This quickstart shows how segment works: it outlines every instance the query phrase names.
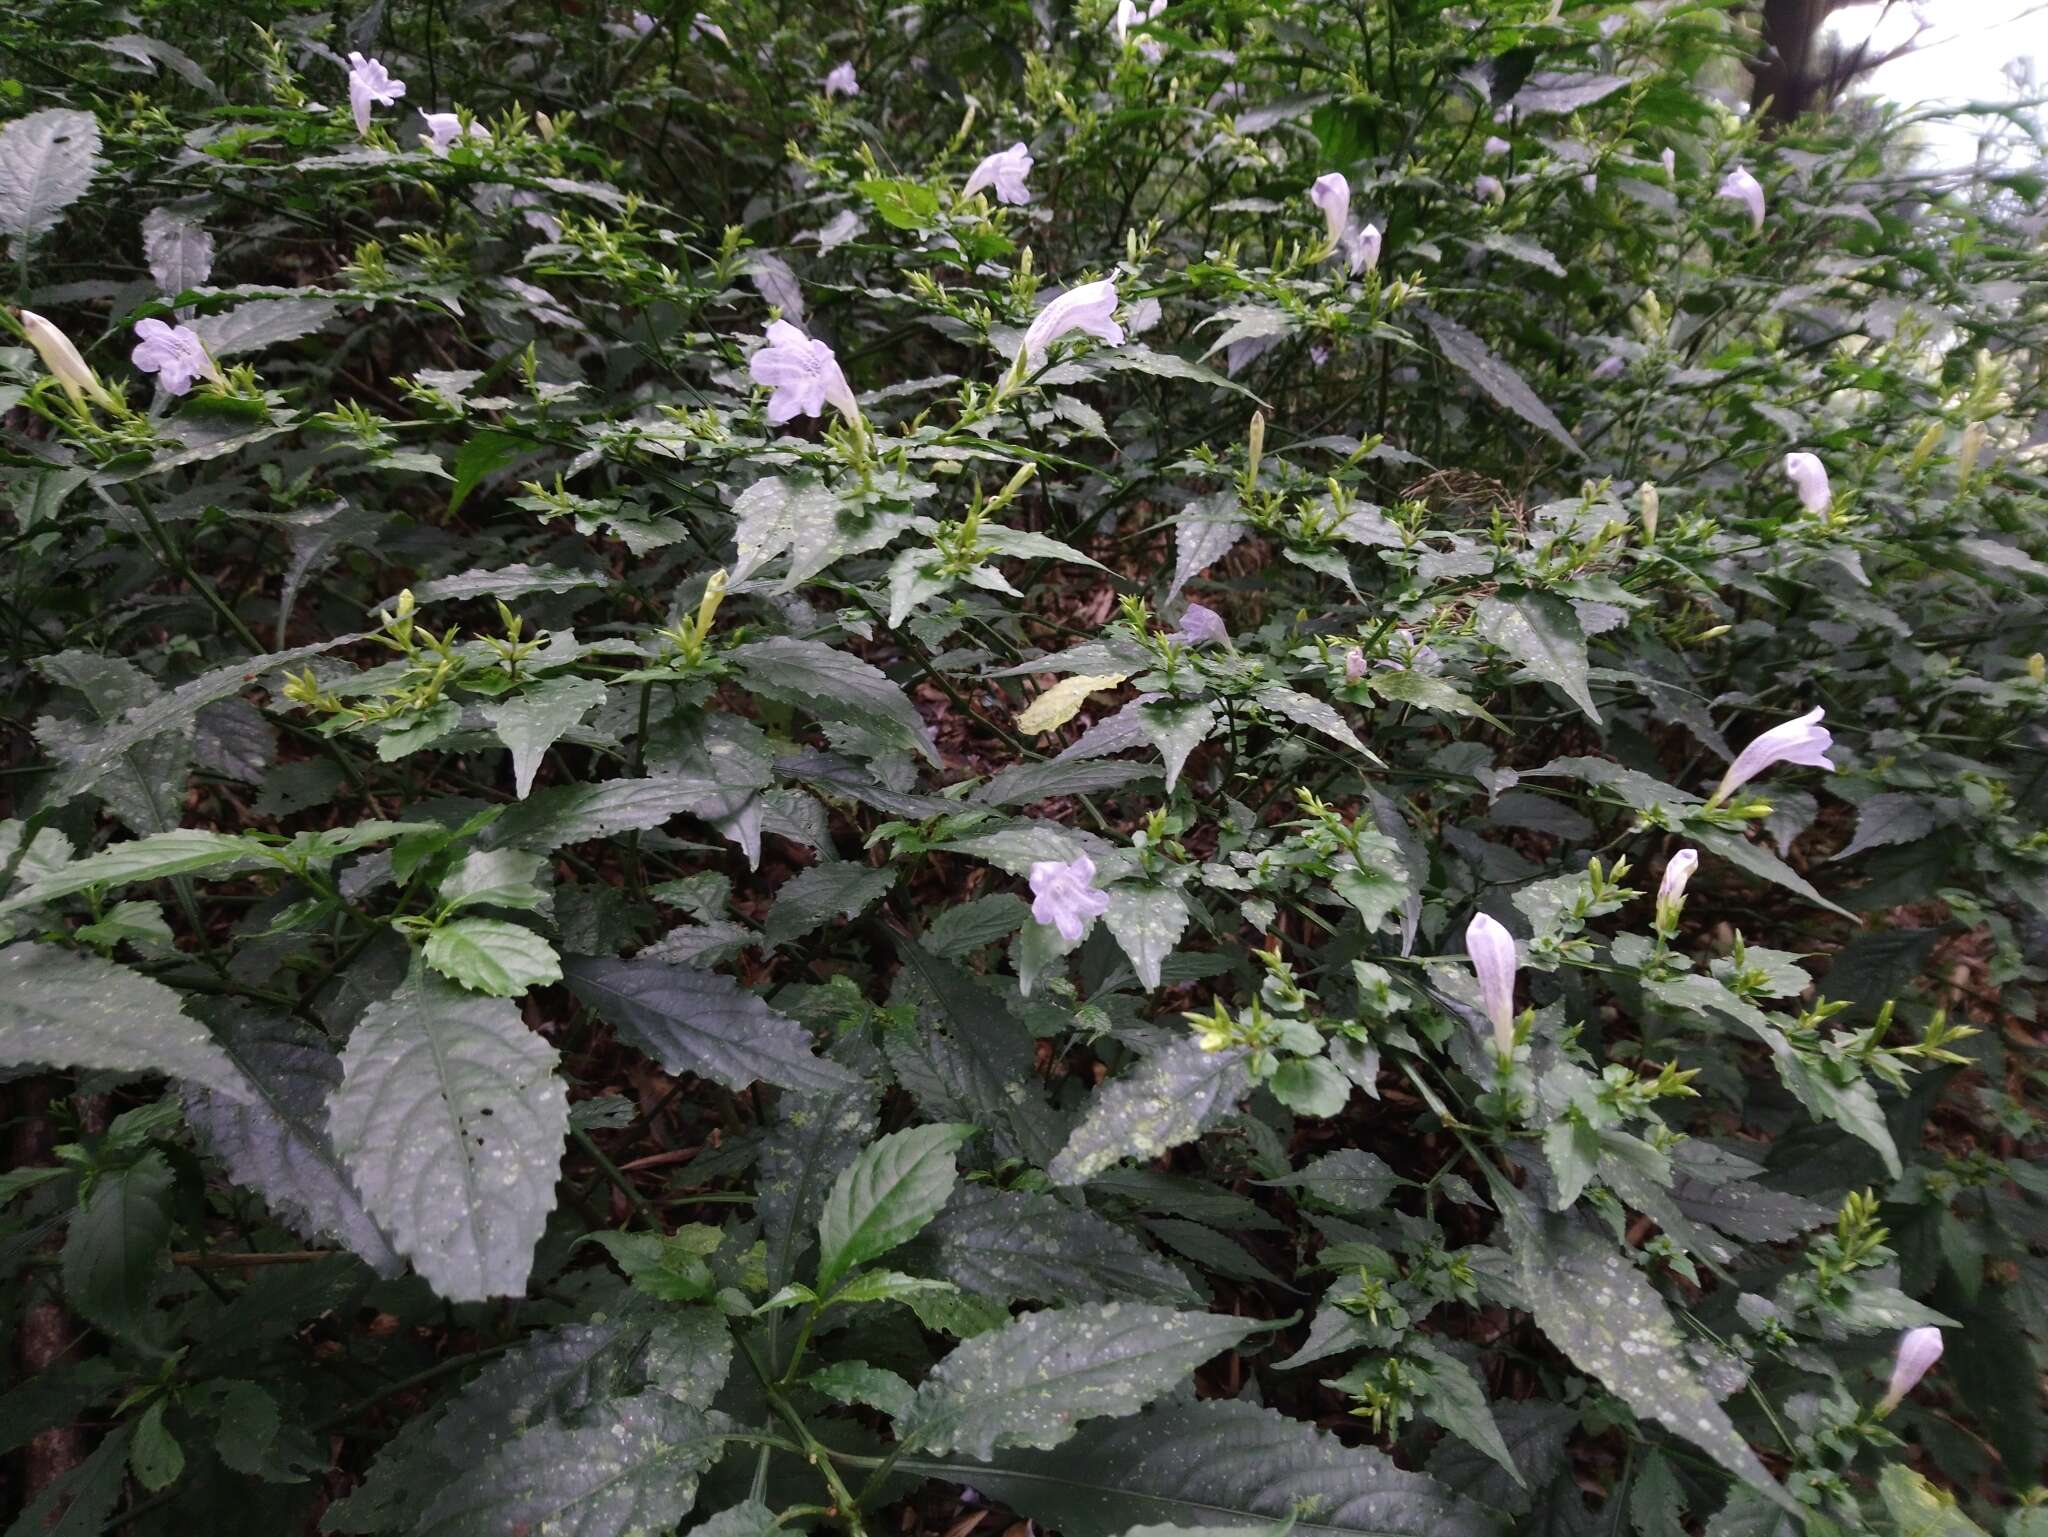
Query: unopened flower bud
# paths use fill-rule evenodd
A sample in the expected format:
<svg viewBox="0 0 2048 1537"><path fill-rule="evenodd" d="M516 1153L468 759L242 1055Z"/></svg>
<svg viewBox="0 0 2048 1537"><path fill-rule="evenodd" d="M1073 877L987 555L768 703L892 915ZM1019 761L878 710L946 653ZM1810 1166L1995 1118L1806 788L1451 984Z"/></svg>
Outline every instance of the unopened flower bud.
<svg viewBox="0 0 2048 1537"><path fill-rule="evenodd" d="M103 406L113 405L112 397L70 340L59 328L37 313L24 309L17 313L23 331L51 374L74 403L81 406L88 397Z"/></svg>
<svg viewBox="0 0 2048 1537"><path fill-rule="evenodd" d="M1958 460L1958 483L1967 483L1970 478L1987 439L1987 428L1982 421L1973 421L1965 428L1961 438Z"/></svg>
<svg viewBox="0 0 2048 1537"><path fill-rule="evenodd" d="M1646 481L1638 488L1637 497L1641 524L1646 543L1654 543L1657 533L1660 505L1660 498L1658 490L1654 483Z"/></svg>
<svg viewBox="0 0 2048 1537"><path fill-rule="evenodd" d="M1940 1328L1924 1326L1906 1332L1899 1341L1887 1391L1877 1410L1880 1415L1890 1414L1942 1356L1944 1343Z"/></svg>

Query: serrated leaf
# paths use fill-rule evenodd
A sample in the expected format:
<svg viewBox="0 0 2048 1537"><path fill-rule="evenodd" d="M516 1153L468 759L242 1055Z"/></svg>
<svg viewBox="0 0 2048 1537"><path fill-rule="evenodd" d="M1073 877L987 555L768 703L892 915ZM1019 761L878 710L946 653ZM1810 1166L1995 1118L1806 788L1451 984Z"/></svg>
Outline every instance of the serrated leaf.
<svg viewBox="0 0 2048 1537"><path fill-rule="evenodd" d="M1937 824L1935 815L1921 796L1898 793L1880 793L1859 805L1855 836L1847 847L1833 857L1835 861L1845 860L1870 848L1915 842L1931 833Z"/></svg>
<svg viewBox="0 0 2048 1537"><path fill-rule="evenodd" d="M539 883L549 864L543 856L519 849L485 849L471 848L438 884L437 895L450 911L477 905L531 909L542 906L547 897Z"/></svg>
<svg viewBox="0 0 2048 1537"><path fill-rule="evenodd" d="M213 1034L248 1084L247 1100L238 1103L201 1086L187 1085L183 1096L186 1119L233 1179L258 1191L281 1221L308 1241L339 1241L384 1277L397 1276L404 1263L368 1211L333 1148L325 1128L327 1098L343 1079L341 1060L327 1040L302 1023L238 1007L212 1010Z"/></svg>
<svg viewBox="0 0 2048 1537"><path fill-rule="evenodd" d="M814 482L795 482L781 477L767 477L747 487L734 501L736 557L729 580L735 586L746 581L767 562L787 552L792 558L786 585L802 585L831 562L842 501L834 490Z"/></svg>
<svg viewBox="0 0 2048 1537"><path fill-rule="evenodd" d="M1028 1313L1000 1329L962 1343L932 1370L896 1431L905 1446L929 1452L959 1451L986 1460L999 1446L1049 1449L1069 1439L1086 1419L1130 1415L1181 1382L1197 1365L1236 1345L1261 1325L1255 1321L1127 1303Z"/></svg>
<svg viewBox="0 0 2048 1537"><path fill-rule="evenodd" d="M607 688L598 680L571 675L548 679L513 696L483 707L481 712L513 755L515 791L519 799L526 800L546 750L604 700Z"/></svg>
<svg viewBox="0 0 2048 1537"><path fill-rule="evenodd" d="M1283 1178L1261 1181L1265 1185L1298 1190L1346 1211L1361 1214L1378 1211L1402 1181L1382 1159L1361 1149L1342 1149L1317 1158L1299 1170Z"/></svg>
<svg viewBox="0 0 2048 1537"><path fill-rule="evenodd" d="M1191 502L1175 519L1176 563L1167 597L1169 601L1180 593L1188 582L1224 557L1243 537L1250 526L1238 516L1240 499L1235 491L1224 491Z"/></svg>
<svg viewBox="0 0 2048 1537"><path fill-rule="evenodd" d="M1721 1404L1688 1363L1683 1341L1662 1298L1612 1241L1572 1214L1541 1213L1517 1201L1506 1205L1522 1289L1537 1324L1579 1369L1595 1377L1637 1411L1699 1447L1730 1473L1785 1508L1794 1509L1790 1500L1731 1422Z"/></svg>
<svg viewBox="0 0 2048 1537"><path fill-rule="evenodd" d="M1000 1190L983 1185L962 1185L911 1248L920 1267L981 1296L1003 1301L1030 1300L1052 1304L1124 1301L1191 1304L1199 1300L1186 1278L1130 1233L1081 1206L1044 1193Z"/></svg>
<svg viewBox="0 0 2048 1537"><path fill-rule="evenodd" d="M876 1258L915 1236L943 1208L957 1177L954 1151L974 1133L974 1128L956 1123L911 1128L882 1137L864 1149L835 1181L818 1218L820 1253L817 1290L827 1294L847 1271Z"/></svg>
<svg viewBox="0 0 2048 1537"><path fill-rule="evenodd" d="M1083 795L1118 789L1154 774L1149 765L1117 761L1069 760L1017 764L999 773L969 796L972 802L990 805L1027 805L1056 796Z"/></svg>
<svg viewBox="0 0 2048 1537"><path fill-rule="evenodd" d="M1166 768L1165 791L1172 793L1191 753L1207 738L1214 726L1215 707L1205 702L1178 703L1161 701L1138 704L1135 713L1137 728L1144 738L1160 753Z"/></svg>
<svg viewBox="0 0 2048 1537"><path fill-rule="evenodd" d="M51 901L95 887L110 888L139 882L201 872L221 875L275 865L256 840L198 829L178 829L112 845L88 857L74 861L35 882L0 905L0 913Z"/></svg>
<svg viewBox="0 0 2048 1537"><path fill-rule="evenodd" d="M164 1269L172 1229L171 1202L175 1177L163 1154L151 1151L129 1167L103 1174L70 1224L63 1250L61 1271L66 1299L93 1324L133 1342L153 1347L156 1330L150 1304L157 1279Z"/></svg>
<svg viewBox="0 0 2048 1537"><path fill-rule="evenodd" d="M85 194L102 162L100 158L101 135L93 113L53 107L17 119L0 130L0 231L15 237L17 257L22 243L55 228L65 210Z"/></svg>
<svg viewBox="0 0 2048 1537"><path fill-rule="evenodd" d="M525 1025L515 1005L469 994L452 984L417 971L392 996L367 1008L343 1052L343 1083L329 1100L329 1133L369 1212L434 1289L452 1302L523 1293L537 1242L555 1201L555 1182L568 1125L567 1093L554 1072L558 1053Z"/></svg>
<svg viewBox="0 0 2048 1537"><path fill-rule="evenodd" d="M142 231L145 260L162 296L169 300L206 284L211 274L214 256L214 240L200 224L183 218L166 206L154 207L143 220Z"/></svg>
<svg viewBox="0 0 2048 1537"><path fill-rule="evenodd" d="M0 1063L162 1074L198 1083L240 1102L251 1091L232 1061L200 1023L182 1013L180 995L157 981L106 959L45 944L19 943L0 948Z"/></svg>
<svg viewBox="0 0 2048 1537"><path fill-rule="evenodd" d="M883 673L859 658L820 642L774 637L742 644L727 654L749 688L770 698L809 712L820 720L845 722L878 732L895 745L916 751L935 767L941 766L922 719L907 697Z"/></svg>
<svg viewBox="0 0 2048 1537"><path fill-rule="evenodd" d="M606 573L555 565L517 563L494 569L476 569L414 585L412 590L417 603L485 597L514 598L540 593L559 593L587 587L605 587L613 584Z"/></svg>
<svg viewBox="0 0 2048 1537"><path fill-rule="evenodd" d="M945 908L933 918L918 943L940 958L957 959L1014 934L1029 918L1029 906L1013 893L999 893Z"/></svg>
<svg viewBox="0 0 2048 1537"><path fill-rule="evenodd" d="M545 853L572 844L613 836L618 833L654 828L718 795L722 789L733 789L707 774L680 772L599 782L554 786L538 791L506 812L489 831L496 845L522 847Z"/></svg>
<svg viewBox="0 0 2048 1537"><path fill-rule="evenodd" d="M1081 1184L1125 1158L1149 1159L1199 1136L1211 1118L1229 1105L1250 1083L1243 1050L1205 1052L1193 1036L1179 1036L1164 1049L1147 1056L1134 1068L1096 1090L1083 1120L1047 1171L1057 1185Z"/></svg>
<svg viewBox="0 0 2048 1537"><path fill-rule="evenodd" d="M875 1132L877 1091L861 1078L849 1073L845 1084L834 1092L785 1096L775 1107L776 1117L763 1141L756 1197L765 1243L768 1284L772 1289L789 1282L835 1178L848 1167Z"/></svg>
<svg viewBox="0 0 2048 1537"><path fill-rule="evenodd" d="M1368 674L1366 681L1372 692L1383 698L1451 715L1480 718L1502 730L1507 730L1498 720L1461 690L1441 678L1410 668L1376 670Z"/></svg>
<svg viewBox="0 0 2048 1537"><path fill-rule="evenodd" d="M890 866L875 868L853 861L836 860L807 867L777 892L774 905L763 928L763 936L771 946L779 946L837 918L852 919L888 892L896 883L896 871Z"/></svg>
<svg viewBox="0 0 2048 1537"><path fill-rule="evenodd" d="M560 958L545 938L520 924L498 919L465 917L444 922L429 934L422 952L426 965L468 989L503 998L518 997L534 987L561 980Z"/></svg>
<svg viewBox="0 0 2048 1537"><path fill-rule="evenodd" d="M1472 380L1489 398L1538 428L1576 456L1583 452L1559 419L1513 368L1491 352L1476 335L1447 317L1425 310L1422 317L1446 360Z"/></svg>
<svg viewBox="0 0 2048 1537"><path fill-rule="evenodd" d="M570 957L564 976L570 991L635 1046L671 1073L691 1072L741 1090L760 1080L805 1093L829 1093L848 1087L854 1080L844 1067L814 1054L806 1029L721 973L656 960Z"/></svg>
<svg viewBox="0 0 2048 1537"><path fill-rule="evenodd" d="M222 359L258 351L320 331L339 315L339 305L327 300L278 298L251 301L222 312L193 318L189 323L214 358Z"/></svg>
<svg viewBox="0 0 2048 1537"><path fill-rule="evenodd" d="M1160 986L1162 964L1176 945L1189 920L1188 906L1178 892L1170 889L1123 884L1111 889L1105 920L1114 938L1124 951L1142 985L1148 989Z"/></svg>
<svg viewBox="0 0 2048 1537"><path fill-rule="evenodd" d="M861 1404L875 1409L894 1419L906 1414L914 1399L914 1391L909 1383L895 1373L858 1360L836 1362L811 1374L804 1380L807 1386L840 1404Z"/></svg>
<svg viewBox="0 0 2048 1537"><path fill-rule="evenodd" d="M1254 698L1260 706L1298 724L1309 727L1362 754L1373 764L1380 761L1356 735L1335 708L1325 701L1282 685L1266 685L1256 690Z"/></svg>
<svg viewBox="0 0 2048 1537"><path fill-rule="evenodd" d="M1516 592L1483 599L1477 606L1478 633L1526 667L1533 676L1558 688L1596 724L1602 720L1588 687L1588 662L1583 632L1569 604L1547 593Z"/></svg>
<svg viewBox="0 0 2048 1537"><path fill-rule="evenodd" d="M973 1485L982 1495L1069 1537L1116 1537L1137 1523L1169 1523L1180 1526L1292 1521L1292 1537L1495 1537L1497 1523L1426 1476L1403 1471L1372 1447L1351 1446L1304 1423L1246 1401L1167 1402L1135 1417L1094 1425L1089 1433L1049 1452L1007 1452L988 1462L910 1455L897 1463L904 1472Z"/></svg>
<svg viewBox="0 0 2048 1537"><path fill-rule="evenodd" d="M1043 733L1055 730L1073 718L1091 693L1113 689L1122 684L1128 675L1123 673L1094 675L1084 674L1067 677L1040 693L1016 718L1016 726L1022 732Z"/></svg>
<svg viewBox="0 0 2048 1537"><path fill-rule="evenodd" d="M1519 1485L1525 1482L1495 1421L1479 1378L1462 1360L1421 1340L1410 1340L1408 1348L1426 1364L1430 1383L1423 1396L1423 1410L1441 1425L1488 1456Z"/></svg>

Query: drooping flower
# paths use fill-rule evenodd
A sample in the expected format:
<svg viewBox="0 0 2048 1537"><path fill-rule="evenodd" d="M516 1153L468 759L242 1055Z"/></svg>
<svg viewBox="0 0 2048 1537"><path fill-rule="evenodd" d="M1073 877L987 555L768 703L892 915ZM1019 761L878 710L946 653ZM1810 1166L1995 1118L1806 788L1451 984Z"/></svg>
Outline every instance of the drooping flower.
<svg viewBox="0 0 2048 1537"><path fill-rule="evenodd" d="M56 326L35 312L24 309L18 312L18 319L27 338L51 373L75 405L82 406L88 397L106 407L114 404L113 398L67 336Z"/></svg>
<svg viewBox="0 0 2048 1537"><path fill-rule="evenodd" d="M1345 659L1345 677L1347 684L1355 685L1365 677L1368 670L1368 663L1361 648L1353 647L1348 650Z"/></svg>
<svg viewBox="0 0 2048 1537"><path fill-rule="evenodd" d="M1654 543L1657 535L1661 500L1659 489L1654 483L1646 481L1638 488L1637 497L1645 543Z"/></svg>
<svg viewBox="0 0 2048 1537"><path fill-rule="evenodd" d="M1151 0L1149 7L1141 7L1132 0L1120 0L1112 20L1112 27L1119 46L1129 41L1132 27L1148 20L1157 18L1166 8L1167 0ZM1148 62L1156 62L1156 55L1148 54Z"/></svg>
<svg viewBox="0 0 2048 1537"><path fill-rule="evenodd" d="M1318 177L1308 191L1309 200L1324 214L1328 242L1333 247L1340 241L1348 228L1351 193L1348 182L1342 174L1331 172Z"/></svg>
<svg viewBox="0 0 2048 1537"><path fill-rule="evenodd" d="M221 375L197 334L185 325L170 325L160 319L146 318L136 324L135 331L139 340L131 353L131 361L140 371L156 374L159 385L170 395L184 396L201 377L220 382Z"/></svg>
<svg viewBox="0 0 2048 1537"><path fill-rule="evenodd" d="M1141 34L1135 40L1135 45L1140 55L1148 65L1157 66L1165 56L1165 45L1152 36Z"/></svg>
<svg viewBox="0 0 2048 1537"><path fill-rule="evenodd" d="M1824 514L1830 509L1832 501L1830 481L1824 463L1811 452L1799 451L1787 454L1783 462L1784 472L1792 482L1803 507L1810 513Z"/></svg>
<svg viewBox="0 0 2048 1537"><path fill-rule="evenodd" d="M636 10L632 13L631 24L633 31L639 36L644 38L653 32L657 25L656 19L648 13Z"/></svg>
<svg viewBox="0 0 2048 1537"><path fill-rule="evenodd" d="M1119 301L1113 279L1105 278L1073 288L1057 296L1035 316L1025 335L1019 355L1021 361L1037 362L1054 341L1076 330L1111 345L1120 345L1125 333L1113 316Z"/></svg>
<svg viewBox="0 0 2048 1537"><path fill-rule="evenodd" d="M1474 194L1479 200L1500 203L1505 202L1506 190L1500 179L1489 174L1482 174L1474 180Z"/></svg>
<svg viewBox="0 0 2048 1537"><path fill-rule="evenodd" d="M1887 1391L1877 1411L1882 1415L1892 1412L1942 1357L1944 1342L1940 1329L1931 1325L1908 1330L1899 1340Z"/></svg>
<svg viewBox="0 0 2048 1537"><path fill-rule="evenodd" d="M1514 993L1517 961L1515 943L1507 928L1489 915L1481 912L1471 920L1465 934L1465 946L1477 977L1484 1010L1493 1029L1495 1046L1502 1056L1512 1055L1514 1043Z"/></svg>
<svg viewBox="0 0 2048 1537"><path fill-rule="evenodd" d="M1597 173L1589 172L1581 176L1580 183L1583 192L1589 196L1597 194L1599 180Z"/></svg>
<svg viewBox="0 0 2048 1537"><path fill-rule="evenodd" d="M1036 922L1056 928L1063 940L1073 944L1082 938L1090 922L1108 910L1109 896L1094 886L1095 867L1090 856L1083 854L1068 862L1035 861L1029 869L1029 881L1034 897L1031 914Z"/></svg>
<svg viewBox="0 0 2048 1537"><path fill-rule="evenodd" d="M1025 205L1031 202L1031 194L1025 180L1033 168L1034 160L1025 144L1019 141L1007 149L990 154L980 162L963 188L962 198L970 197L985 188L993 187L999 202L1011 205Z"/></svg>
<svg viewBox="0 0 2048 1537"><path fill-rule="evenodd" d="M1591 371L1590 378L1596 382L1606 382L1620 376L1626 368L1625 360L1618 354L1609 354Z"/></svg>
<svg viewBox="0 0 2048 1537"><path fill-rule="evenodd" d="M701 36L708 36L714 38L729 49L732 45L728 36L719 24L710 19L705 13L699 12L694 15L689 28L689 39L694 42Z"/></svg>
<svg viewBox="0 0 2048 1537"><path fill-rule="evenodd" d="M1490 159L1509 154L1513 148L1511 142L1497 135L1488 137L1483 143L1482 152L1485 157Z"/></svg>
<svg viewBox="0 0 2048 1537"><path fill-rule="evenodd" d="M1819 724L1824 716L1824 709L1817 707L1806 714L1765 731L1742 749L1706 804L1715 807L1743 785L1779 762L1823 768L1832 772L1835 766L1826 755L1832 748L1831 733Z"/></svg>
<svg viewBox="0 0 2048 1537"><path fill-rule="evenodd" d="M1367 223L1361 228L1347 231L1341 241L1349 259L1350 271L1354 276L1375 270L1379 262L1382 246L1382 233L1375 224Z"/></svg>
<svg viewBox="0 0 2048 1537"><path fill-rule="evenodd" d="M1741 203L1751 215L1753 232L1760 231L1765 219L1765 195L1761 184L1747 168L1739 165L1728 173L1717 190L1717 197Z"/></svg>
<svg viewBox="0 0 2048 1537"><path fill-rule="evenodd" d="M1192 602L1187 605L1174 638L1189 646L1199 646L1205 644L1228 644L1230 637L1224 621L1215 611L1199 603Z"/></svg>
<svg viewBox="0 0 2048 1537"><path fill-rule="evenodd" d="M1676 934L1688 884L1700 863L1697 849L1685 848L1676 853L1667 864L1657 892L1654 912L1656 932L1667 938Z"/></svg>
<svg viewBox="0 0 2048 1537"><path fill-rule="evenodd" d="M817 417L828 403L853 420L861 418L858 403L829 345L810 337L788 321L776 320L766 328L767 345L754 352L749 362L750 378L773 391L767 409L768 421L779 426L797 415Z"/></svg>
<svg viewBox="0 0 2048 1537"><path fill-rule="evenodd" d="M353 51L348 54L349 72L348 85L352 112L359 134L367 134L372 104L393 105L407 93L404 82L394 79L380 61Z"/></svg>
<svg viewBox="0 0 2048 1537"><path fill-rule="evenodd" d="M1661 153L1661 164L1668 179L1675 182L1677 173L1675 148L1666 146Z"/></svg>
<svg viewBox="0 0 2048 1537"><path fill-rule="evenodd" d="M861 93L852 61L842 61L829 71L823 82L823 91L827 98L837 95L853 97Z"/></svg>
<svg viewBox="0 0 2048 1537"><path fill-rule="evenodd" d="M464 135L460 115L451 112L437 113L422 112L422 117L428 130L430 151L437 155L445 155L451 145ZM471 139L488 142L492 137L482 124L472 121L469 125L467 136Z"/></svg>

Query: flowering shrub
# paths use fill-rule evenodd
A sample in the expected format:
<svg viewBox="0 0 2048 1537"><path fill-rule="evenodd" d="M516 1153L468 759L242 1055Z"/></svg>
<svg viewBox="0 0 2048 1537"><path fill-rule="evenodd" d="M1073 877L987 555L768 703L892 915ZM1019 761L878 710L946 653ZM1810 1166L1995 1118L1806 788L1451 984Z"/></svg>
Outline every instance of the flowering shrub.
<svg viewBox="0 0 2048 1537"><path fill-rule="evenodd" d="M1908 169L1897 124L1843 119L1767 139L1716 95L1751 43L1727 7L1529 0L815 7L610 12L483 3L281 15L261 32L187 5L17 10L0 198L16 281L5 389L8 808L0 829L0 1045L18 1137L0 1235L17 1370L0 1418L22 1459L13 1532L543 1534L999 1529L993 1511L1076 1537L1247 1525L1320 1534L2042 1532L2039 1348L2048 1314L2035 1014L2048 897L2043 748L2042 183L2032 171L1944 179Z"/></svg>

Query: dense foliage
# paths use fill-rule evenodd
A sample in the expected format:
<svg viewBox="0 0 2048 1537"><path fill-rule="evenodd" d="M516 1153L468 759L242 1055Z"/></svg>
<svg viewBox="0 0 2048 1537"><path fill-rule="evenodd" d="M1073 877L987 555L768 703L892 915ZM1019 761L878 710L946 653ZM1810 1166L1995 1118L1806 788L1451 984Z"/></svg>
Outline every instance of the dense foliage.
<svg viewBox="0 0 2048 1537"><path fill-rule="evenodd" d="M1765 134L1742 110L1745 22L1717 0L763 4L672 10L382 3L358 17L32 2L8 11L0 208L16 302L0 364L5 513L0 1045L14 1155L0 1185L14 1532L576 1535L1049 1528L1073 1537L1238 1526L1408 1536L2046 1532L2038 1347L2048 1336L2036 990L2048 953L2045 611L2042 181L2028 167L1961 180L1910 169L1896 123L1855 117Z"/></svg>

